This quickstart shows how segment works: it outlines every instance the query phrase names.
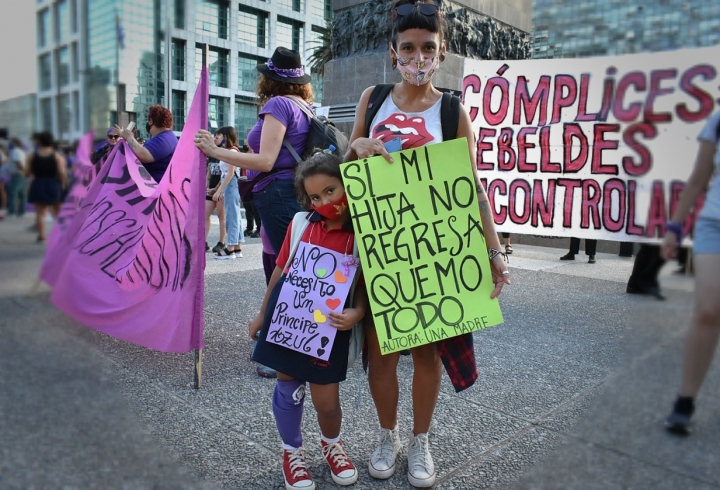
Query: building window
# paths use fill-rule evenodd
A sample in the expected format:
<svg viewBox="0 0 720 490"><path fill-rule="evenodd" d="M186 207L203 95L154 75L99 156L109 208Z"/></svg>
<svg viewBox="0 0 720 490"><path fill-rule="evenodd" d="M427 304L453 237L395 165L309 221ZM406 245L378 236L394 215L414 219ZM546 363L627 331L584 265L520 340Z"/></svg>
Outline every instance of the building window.
<svg viewBox="0 0 720 490"><path fill-rule="evenodd" d="M281 9L288 9L297 12L303 12L304 0L278 0L278 4Z"/></svg>
<svg viewBox="0 0 720 490"><path fill-rule="evenodd" d="M241 98L236 98L235 103L235 126L239 142L242 144L244 140L246 140L248 131L257 123L257 106L251 99Z"/></svg>
<svg viewBox="0 0 720 490"><path fill-rule="evenodd" d="M70 0L70 17L71 33L77 33L77 19L78 13L77 4L77 0Z"/></svg>
<svg viewBox="0 0 720 490"><path fill-rule="evenodd" d="M333 19L333 15L332 0L309 0L310 4L310 11L312 15L325 20L329 21Z"/></svg>
<svg viewBox="0 0 720 490"><path fill-rule="evenodd" d="M60 135L62 141L62 134L70 130L71 126L70 116L71 116L70 98L70 94L62 94L57 97L58 108L57 106L58 114L58 132Z"/></svg>
<svg viewBox="0 0 720 490"><path fill-rule="evenodd" d="M223 39L228 39L229 11L229 7L227 2L223 0L196 0L196 34L204 34Z"/></svg>
<svg viewBox="0 0 720 490"><path fill-rule="evenodd" d="M215 129L228 125L229 107L229 99L225 97L211 96L209 98L209 108L208 117L212 127L213 122L216 124Z"/></svg>
<svg viewBox="0 0 720 490"><path fill-rule="evenodd" d="M317 104L322 104L323 94L324 90L323 89L323 78L318 74L313 73L311 76L311 85L313 90L314 100Z"/></svg>
<svg viewBox="0 0 720 490"><path fill-rule="evenodd" d="M73 94L73 105L72 105L74 124L74 130L79 132L80 128L80 109L79 92L74 90Z"/></svg>
<svg viewBox="0 0 720 490"><path fill-rule="evenodd" d="M56 61L57 71L58 85L63 86L67 85L70 81L70 55L68 47L64 47L56 50Z"/></svg>
<svg viewBox="0 0 720 490"><path fill-rule="evenodd" d="M187 111L186 106L186 92L182 91L174 90L172 92L172 106L171 111L173 115L174 125L174 131L182 131L185 123L185 115Z"/></svg>
<svg viewBox="0 0 720 490"><path fill-rule="evenodd" d="M38 18L37 41L38 47L42 48L47 46L50 34L51 25L50 24L50 13L49 9L45 9L38 13Z"/></svg>
<svg viewBox="0 0 720 490"><path fill-rule="evenodd" d="M229 52L223 49L212 47L209 49L207 62L210 80L210 86L228 88L229 73ZM196 80L199 80L202 67L202 56L203 46L198 44L196 47Z"/></svg>
<svg viewBox="0 0 720 490"><path fill-rule="evenodd" d="M265 60L247 55L241 53L238 57L238 90L251 92L255 92L259 73L256 69L257 65L265 61Z"/></svg>
<svg viewBox="0 0 720 490"><path fill-rule="evenodd" d="M180 29L185 29L185 0L174 0L173 4L172 13L172 24L175 28Z"/></svg>
<svg viewBox="0 0 720 490"><path fill-rule="evenodd" d="M268 30L269 20L268 13L240 5L238 15L238 40L243 43L252 46L263 48L268 46Z"/></svg>
<svg viewBox="0 0 720 490"><path fill-rule="evenodd" d="M52 63L51 56L49 53L39 57L39 86L41 91L50 90L52 86Z"/></svg>
<svg viewBox="0 0 720 490"><path fill-rule="evenodd" d="M79 75L79 65L78 44L76 43L72 43L71 48L71 74L73 82L77 82Z"/></svg>
<svg viewBox="0 0 720 490"><path fill-rule="evenodd" d="M40 129L44 131L52 131L53 127L52 126L53 117L52 104L52 98L45 98L40 100L39 106L40 108Z"/></svg>
<svg viewBox="0 0 720 490"><path fill-rule="evenodd" d="M303 23L278 16L277 29L277 39L276 37L277 46L283 46L294 50L299 51L304 33Z"/></svg>
<svg viewBox="0 0 720 490"><path fill-rule="evenodd" d="M172 41L172 79L181 81L185 81L186 56L185 51L186 43L184 40L174 39Z"/></svg>
<svg viewBox="0 0 720 490"><path fill-rule="evenodd" d="M71 23L70 20L70 14L67 1L65 0L60 0L55 5L55 22L56 41L59 43L65 42L68 38L70 34Z"/></svg>

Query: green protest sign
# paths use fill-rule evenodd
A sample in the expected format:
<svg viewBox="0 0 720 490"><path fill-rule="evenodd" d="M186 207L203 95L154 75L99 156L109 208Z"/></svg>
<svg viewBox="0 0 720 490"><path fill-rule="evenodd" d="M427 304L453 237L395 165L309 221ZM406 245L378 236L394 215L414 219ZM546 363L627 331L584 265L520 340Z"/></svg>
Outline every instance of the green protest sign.
<svg viewBox="0 0 720 490"><path fill-rule="evenodd" d="M382 156L346 163L341 167L380 347L383 354L414 347L500 324L503 320L498 301L489 298L494 287L479 212L475 183L470 164L466 138L394 153L394 164L389 164Z"/></svg>

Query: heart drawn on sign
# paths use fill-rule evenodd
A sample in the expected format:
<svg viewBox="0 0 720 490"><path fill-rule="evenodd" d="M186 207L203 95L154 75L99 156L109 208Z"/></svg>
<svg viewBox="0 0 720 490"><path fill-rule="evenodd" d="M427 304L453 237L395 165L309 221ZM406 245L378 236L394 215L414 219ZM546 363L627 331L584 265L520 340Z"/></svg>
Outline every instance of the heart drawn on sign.
<svg viewBox="0 0 720 490"><path fill-rule="evenodd" d="M316 269L315 273L318 278L322 278L326 277L327 273L327 269L321 268L317 269Z"/></svg>
<svg viewBox="0 0 720 490"><path fill-rule="evenodd" d="M342 284L347 282L347 277L340 270L336 270L334 276L335 281L338 283Z"/></svg>
<svg viewBox="0 0 720 490"><path fill-rule="evenodd" d="M322 356L325 352L324 346L325 347L327 346L329 342L329 338L325 336L324 336L322 337L321 337L320 341L322 348L318 348L317 351L318 356Z"/></svg>
<svg viewBox="0 0 720 490"><path fill-rule="evenodd" d="M316 323L321 324L319 323L324 323L327 321L327 317L323 315L321 311L316 309L313 314L314 320Z"/></svg>
<svg viewBox="0 0 720 490"><path fill-rule="evenodd" d="M341 300L338 298L331 298L333 299L328 299L326 300L326 304L331 310L335 310L341 303Z"/></svg>

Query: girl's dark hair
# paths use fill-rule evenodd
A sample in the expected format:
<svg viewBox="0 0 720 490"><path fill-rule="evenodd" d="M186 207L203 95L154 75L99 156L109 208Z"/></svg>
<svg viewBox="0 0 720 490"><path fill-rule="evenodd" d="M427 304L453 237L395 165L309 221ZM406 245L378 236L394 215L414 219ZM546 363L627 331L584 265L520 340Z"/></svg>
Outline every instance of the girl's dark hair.
<svg viewBox="0 0 720 490"><path fill-rule="evenodd" d="M231 126L224 126L215 131L216 134L222 134L225 138L225 148L230 148L234 147L239 149L237 134L235 128Z"/></svg>
<svg viewBox="0 0 720 490"><path fill-rule="evenodd" d="M391 35L391 42L394 48L397 49L396 41L398 34L410 29L417 28L427 30L434 33L439 33L441 41L445 39L445 33L447 29L447 23L445 19L441 14L440 5L432 0L395 0L392 5L390 12L390 21L392 26ZM413 9L411 13L405 16L400 16L396 14L396 7L406 4L414 5L420 3L435 4L438 8L437 14L432 16L427 16L421 13L419 9Z"/></svg>
<svg viewBox="0 0 720 490"><path fill-rule="evenodd" d="M340 167L343 159L339 156L331 153L329 154L318 152L306 160L300 163L296 169L294 183L298 201L304 210L312 210L310 199L305 190L304 183L305 179L314 175L322 174L335 177L342 182L342 177Z"/></svg>

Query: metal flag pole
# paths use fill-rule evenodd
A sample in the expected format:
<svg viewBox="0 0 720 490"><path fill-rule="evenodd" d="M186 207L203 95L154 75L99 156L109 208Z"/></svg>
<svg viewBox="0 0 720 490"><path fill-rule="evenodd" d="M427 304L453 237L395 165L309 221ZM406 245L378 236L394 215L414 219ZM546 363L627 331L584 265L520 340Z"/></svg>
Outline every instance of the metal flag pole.
<svg viewBox="0 0 720 490"><path fill-rule="evenodd" d="M202 363L203 353L202 349L194 349L194 363L195 367L194 376L194 385L195 389L200 389L202 385ZM198 171L200 178L204 182L207 169L207 159L203 152L201 156L201 164ZM209 44L204 44L202 51L202 63L201 78L204 72L207 68L207 63L209 48ZM201 112L200 125L202 129L207 129L208 123L208 115L207 110ZM198 283L198 294L200 298L204 295L204 266L203 268L203 276L200 277ZM209 93L206 92L197 94L208 99ZM203 315L202 308L198 314ZM204 199L202 204L204 213ZM204 183L203 188L204 191Z"/></svg>
<svg viewBox="0 0 720 490"><path fill-rule="evenodd" d="M120 37L121 29L120 19L116 1L114 8L115 12L115 74L116 78L115 82L116 102L116 124L120 126L120 113L121 109L120 92L119 65L121 36Z"/></svg>

